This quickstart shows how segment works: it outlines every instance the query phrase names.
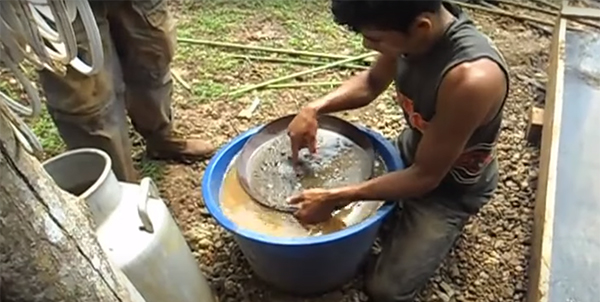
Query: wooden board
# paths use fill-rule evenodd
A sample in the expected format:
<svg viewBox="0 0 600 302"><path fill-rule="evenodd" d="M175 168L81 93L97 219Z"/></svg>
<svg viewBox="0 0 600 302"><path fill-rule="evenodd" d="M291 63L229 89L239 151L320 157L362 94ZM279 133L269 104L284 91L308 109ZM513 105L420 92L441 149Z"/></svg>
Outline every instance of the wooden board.
<svg viewBox="0 0 600 302"><path fill-rule="evenodd" d="M538 189L536 201L534 234L530 267L530 286L528 296L528 302L600 301L600 188L600 125L600 36L593 33L578 33L565 30L564 20L560 20L557 25L551 51L551 62L548 74L550 79L547 89Z"/></svg>
<svg viewBox="0 0 600 302"><path fill-rule="evenodd" d="M565 17L575 17L579 18L588 19L600 20L600 9L592 8L586 8L570 6L567 6L563 7L560 14Z"/></svg>
<svg viewBox="0 0 600 302"><path fill-rule="evenodd" d="M544 113L544 126L542 130L542 137L538 185L535 203L534 220L534 226L529 273L529 284L527 302L548 302L551 253L552 243L552 229L554 214L554 196L556 177L556 170L560 132L564 67L564 49L567 23L565 18L558 18L555 25L550 53L550 62L548 70L549 79L547 83Z"/></svg>

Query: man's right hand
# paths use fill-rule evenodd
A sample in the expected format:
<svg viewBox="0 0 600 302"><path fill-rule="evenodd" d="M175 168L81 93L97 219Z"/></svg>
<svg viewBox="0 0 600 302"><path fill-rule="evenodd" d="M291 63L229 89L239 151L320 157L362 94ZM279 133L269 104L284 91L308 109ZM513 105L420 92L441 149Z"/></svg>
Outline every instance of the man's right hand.
<svg viewBox="0 0 600 302"><path fill-rule="evenodd" d="M380 55L372 65L369 70L362 72L348 80L338 88L324 97L310 104L302 109L293 120L288 127L288 134L291 140L292 148L292 158L294 163L298 164L298 154L301 149L308 148L311 153L316 153L317 142L316 138L318 125L317 118L318 113L325 114L364 107L370 103L388 87L396 75L397 58L383 55Z"/></svg>
<svg viewBox="0 0 600 302"><path fill-rule="evenodd" d="M291 140L292 154L292 160L294 163L298 163L298 154L301 149L308 148L312 154L316 153L317 143L316 137L318 128L317 113L316 109L309 107L305 107L296 115L288 127L288 134Z"/></svg>

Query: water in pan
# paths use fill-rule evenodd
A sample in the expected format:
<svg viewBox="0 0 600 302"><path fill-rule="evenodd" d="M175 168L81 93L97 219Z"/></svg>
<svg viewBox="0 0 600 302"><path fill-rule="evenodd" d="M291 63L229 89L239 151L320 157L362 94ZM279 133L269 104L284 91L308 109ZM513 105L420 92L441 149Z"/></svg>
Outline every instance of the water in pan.
<svg viewBox="0 0 600 302"><path fill-rule="evenodd" d="M261 205L253 200L241 186L234 165L226 173L220 195L220 206L225 215L240 227L249 230L266 235L278 237L302 237L323 235L338 231L363 221L374 214L384 202L372 201L356 202L336 212L331 219L318 225L304 226L297 221L291 214L278 211ZM386 170L382 160L377 157L374 167L374 176L382 175Z"/></svg>
<svg viewBox="0 0 600 302"><path fill-rule="evenodd" d="M290 207L286 202L287 197L306 189L315 188L329 188L358 183L371 176L372 168L370 161L372 160L364 150L349 139L329 130L319 129L317 133L317 153L313 155L305 149L299 153L300 165L294 166L291 159L291 144L288 136L284 134L266 143L257 150L250 160L250 174L249 185L263 204L278 209L285 209Z"/></svg>

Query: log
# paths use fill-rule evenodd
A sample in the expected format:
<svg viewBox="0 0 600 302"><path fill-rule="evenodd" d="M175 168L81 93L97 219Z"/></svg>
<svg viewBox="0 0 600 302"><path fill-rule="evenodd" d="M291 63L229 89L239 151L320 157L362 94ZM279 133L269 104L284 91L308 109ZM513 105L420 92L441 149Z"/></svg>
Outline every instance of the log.
<svg viewBox="0 0 600 302"><path fill-rule="evenodd" d="M109 262L96 239L86 205L83 201L59 189L44 170L39 161L27 153L18 144L13 131L0 109L0 287L0 302L127 302L140 301L135 298L138 291L131 291L129 280L124 279L124 275ZM0 106L5 106L1 101Z"/></svg>

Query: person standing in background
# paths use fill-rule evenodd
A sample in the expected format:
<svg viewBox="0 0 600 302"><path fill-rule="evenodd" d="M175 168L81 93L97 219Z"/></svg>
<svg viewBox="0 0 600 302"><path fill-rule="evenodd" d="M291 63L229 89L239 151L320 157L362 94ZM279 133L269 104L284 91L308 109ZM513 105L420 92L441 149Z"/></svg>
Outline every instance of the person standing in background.
<svg viewBox="0 0 600 302"><path fill-rule="evenodd" d="M166 159L201 158L210 156L216 148L207 141L196 139L184 139L173 136L172 129L171 97L173 90L170 67L176 48L176 34L175 23L168 8L167 0L141 0L125 1L89 0L102 39L105 62L101 72L91 76L84 75L68 65L66 76L60 76L47 69L39 71L41 86L46 95L48 111L68 149L87 147L98 148L108 153L113 162L113 170L120 181L135 181L137 177L131 153L132 145L128 134L127 115L131 120L134 128L145 139L147 156L156 159ZM89 62L89 49L86 32L79 16L72 24L80 47L78 57Z"/></svg>

